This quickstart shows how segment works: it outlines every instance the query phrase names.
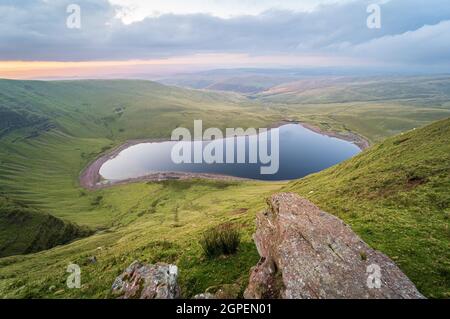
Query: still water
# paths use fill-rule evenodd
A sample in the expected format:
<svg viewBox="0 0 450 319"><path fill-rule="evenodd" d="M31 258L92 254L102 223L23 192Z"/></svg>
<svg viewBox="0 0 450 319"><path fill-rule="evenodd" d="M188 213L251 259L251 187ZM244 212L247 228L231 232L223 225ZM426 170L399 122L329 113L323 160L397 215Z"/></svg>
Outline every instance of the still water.
<svg viewBox="0 0 450 319"><path fill-rule="evenodd" d="M143 143L132 146L122 151L114 158L104 163L100 170L101 177L110 181L117 181L144 176L148 174L159 172L184 172L217 174L261 180L287 180L300 178L325 169L352 157L360 152L359 148L350 142L320 134L307 129L297 124L289 124L279 127L279 169L277 173L272 175L263 175L260 170L261 166L267 166L267 164L257 163L247 163L221 164L216 163L212 164L203 163L199 164L175 164L170 157L173 146L178 142L169 141L165 142ZM250 147L249 143L257 142L247 136L236 137L245 143L247 152L245 157L249 157L248 151ZM221 143L225 146L224 140L217 140L211 143ZM187 143L191 146L193 142L182 142ZM204 142L205 145L212 142ZM268 134L270 141L271 134ZM271 150L269 146L269 154Z"/></svg>

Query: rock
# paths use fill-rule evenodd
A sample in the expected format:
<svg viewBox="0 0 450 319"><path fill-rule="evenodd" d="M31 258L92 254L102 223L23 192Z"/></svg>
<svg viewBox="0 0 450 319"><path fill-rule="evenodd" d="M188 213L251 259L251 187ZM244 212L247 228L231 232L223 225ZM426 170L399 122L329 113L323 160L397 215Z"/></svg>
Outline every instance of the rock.
<svg viewBox="0 0 450 319"><path fill-rule="evenodd" d="M211 287L206 290L206 293L209 293L214 295L215 299L238 299L241 289L239 285L237 284L225 284L223 285Z"/></svg>
<svg viewBox="0 0 450 319"><path fill-rule="evenodd" d="M113 294L118 295L120 299L176 299L180 297L180 289L177 283L178 271L177 266L162 263L154 264L156 265L145 264L135 261L119 276L115 280L112 286L112 290Z"/></svg>
<svg viewBox="0 0 450 319"><path fill-rule="evenodd" d="M193 299L217 299L214 294L208 293L205 292L205 293L198 294L193 297Z"/></svg>
<svg viewBox="0 0 450 319"><path fill-rule="evenodd" d="M215 286L207 288L205 292L197 295L192 299L238 299L241 291L240 285L236 284L225 284L223 285Z"/></svg>
<svg viewBox="0 0 450 319"><path fill-rule="evenodd" d="M251 271L249 284L244 294L244 298L282 298L286 299L321 298L424 298L409 279L402 272L391 259L379 252L372 249L364 242L340 219L322 211L309 201L294 194L284 193L272 196L268 201L269 209L257 215L256 225L257 229L254 238L261 260Z"/></svg>
<svg viewBox="0 0 450 319"><path fill-rule="evenodd" d="M97 258L95 256L91 256L87 258L87 261L92 264L98 263L97 262Z"/></svg>

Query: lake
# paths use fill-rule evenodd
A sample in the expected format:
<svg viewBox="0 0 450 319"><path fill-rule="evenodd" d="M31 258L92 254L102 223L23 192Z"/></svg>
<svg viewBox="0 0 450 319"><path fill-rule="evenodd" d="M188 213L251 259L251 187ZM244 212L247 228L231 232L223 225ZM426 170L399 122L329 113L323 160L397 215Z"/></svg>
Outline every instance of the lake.
<svg viewBox="0 0 450 319"><path fill-rule="evenodd" d="M272 175L262 175L260 171L261 163L209 164L204 163L198 164L175 164L171 159L171 152L174 145L179 142L169 141L165 142L143 143L131 146L121 152L115 157L105 162L100 169L100 175L106 180L113 182L135 178L158 172L183 172L216 174L260 180L270 180L275 181L297 179L330 167L356 155L361 151L359 147L350 142L311 131L298 124L288 124L279 127L279 169L277 173ZM247 151L246 155L248 159L249 144L254 141L247 136L236 137L245 143ZM210 143L224 143L224 139L211 142L203 142L204 146ZM193 142L182 142L191 144Z"/></svg>

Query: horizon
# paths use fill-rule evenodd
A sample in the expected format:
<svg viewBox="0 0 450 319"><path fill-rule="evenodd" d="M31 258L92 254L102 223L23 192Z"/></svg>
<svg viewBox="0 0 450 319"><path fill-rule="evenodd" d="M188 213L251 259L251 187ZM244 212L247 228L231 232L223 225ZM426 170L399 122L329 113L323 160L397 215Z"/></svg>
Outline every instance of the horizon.
<svg viewBox="0 0 450 319"><path fill-rule="evenodd" d="M332 68L359 70L379 69L386 74L450 74L450 2L442 0L432 0L426 3L418 0L369 0L235 1L226 2L194 0L187 4L181 1L97 0L60 0L51 2L24 0L19 4L10 0L0 5L1 31L0 36L0 78L21 79L121 78L146 78L153 79L181 74L221 69L262 68L280 69L297 68L319 69Z"/></svg>

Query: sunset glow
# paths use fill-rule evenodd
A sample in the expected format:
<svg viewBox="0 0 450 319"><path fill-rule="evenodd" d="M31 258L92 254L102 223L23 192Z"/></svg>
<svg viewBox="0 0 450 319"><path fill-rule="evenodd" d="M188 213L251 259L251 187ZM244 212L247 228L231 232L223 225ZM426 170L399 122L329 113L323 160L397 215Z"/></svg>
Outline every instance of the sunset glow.
<svg viewBox="0 0 450 319"><path fill-rule="evenodd" d="M253 67L282 66L296 65L305 67L316 66L314 67L341 65L357 65L363 62L353 59L319 56L296 56L292 55L278 56L250 56L246 54L198 54L190 56L176 57L164 59L113 61L91 61L69 62L47 61L0 61L0 78L25 79L56 78L92 78L134 76L163 76L174 73L196 71L213 67L225 68L235 66L249 66Z"/></svg>

